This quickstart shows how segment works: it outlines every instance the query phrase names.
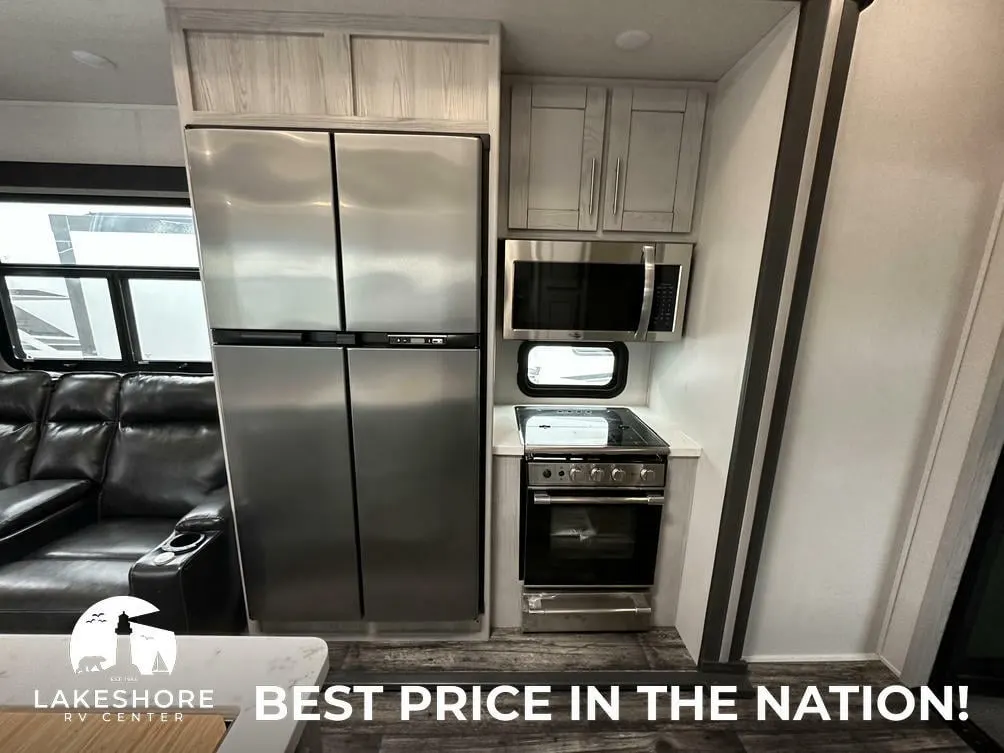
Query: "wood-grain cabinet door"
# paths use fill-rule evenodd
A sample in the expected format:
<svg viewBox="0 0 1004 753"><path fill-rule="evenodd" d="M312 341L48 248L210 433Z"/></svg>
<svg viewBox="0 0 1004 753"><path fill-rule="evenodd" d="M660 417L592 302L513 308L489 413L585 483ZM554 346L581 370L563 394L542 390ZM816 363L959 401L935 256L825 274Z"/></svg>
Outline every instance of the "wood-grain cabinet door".
<svg viewBox="0 0 1004 753"><path fill-rule="evenodd" d="M605 231L661 232L687 232L691 229L707 95L703 90L664 87L619 87L612 90L609 146L605 168L605 189L603 227Z"/></svg>
<svg viewBox="0 0 1004 753"><path fill-rule="evenodd" d="M509 228L596 231L598 224L606 100L606 88L570 85L516 84L512 88L510 143Z"/></svg>
<svg viewBox="0 0 1004 753"><path fill-rule="evenodd" d="M321 114L352 115L352 104L349 89L350 75L347 48L337 46L338 41L344 42L344 35L320 32L308 34L190 31L186 33L188 59L192 85L192 106L195 111L240 114L283 114L288 115Z"/></svg>

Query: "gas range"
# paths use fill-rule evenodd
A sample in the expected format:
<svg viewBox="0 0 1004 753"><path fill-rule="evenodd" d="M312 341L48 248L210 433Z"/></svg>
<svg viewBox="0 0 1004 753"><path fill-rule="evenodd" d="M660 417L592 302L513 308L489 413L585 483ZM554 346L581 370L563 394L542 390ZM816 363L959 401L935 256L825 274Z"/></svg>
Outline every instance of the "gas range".
<svg viewBox="0 0 1004 753"><path fill-rule="evenodd" d="M651 625L651 589L654 581L663 507L666 503L669 446L628 408L516 407L517 421L525 449L521 508L522 530L523 630L531 631L645 630Z"/></svg>

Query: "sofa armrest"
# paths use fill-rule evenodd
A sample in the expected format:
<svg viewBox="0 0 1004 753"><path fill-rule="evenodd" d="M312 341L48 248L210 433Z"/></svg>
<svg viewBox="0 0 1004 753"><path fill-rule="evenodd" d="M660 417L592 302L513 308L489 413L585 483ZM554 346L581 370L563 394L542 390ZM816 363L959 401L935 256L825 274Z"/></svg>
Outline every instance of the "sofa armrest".
<svg viewBox="0 0 1004 753"><path fill-rule="evenodd" d="M170 556L161 545L142 557L131 567L129 577L130 595L144 599L158 608L158 612L143 617L144 624L181 633L204 633L233 632L243 626L240 578L230 534L226 531L200 532L201 539L195 548Z"/></svg>
<svg viewBox="0 0 1004 753"><path fill-rule="evenodd" d="M200 503L179 520L175 527L177 532L197 532L204 533L223 530L228 527L231 516L231 510L229 492L227 487L222 487L206 496L205 500Z"/></svg>
<svg viewBox="0 0 1004 753"><path fill-rule="evenodd" d="M83 499L91 489L91 482L84 480L33 480L0 490L0 538L1 540L68 508Z"/></svg>

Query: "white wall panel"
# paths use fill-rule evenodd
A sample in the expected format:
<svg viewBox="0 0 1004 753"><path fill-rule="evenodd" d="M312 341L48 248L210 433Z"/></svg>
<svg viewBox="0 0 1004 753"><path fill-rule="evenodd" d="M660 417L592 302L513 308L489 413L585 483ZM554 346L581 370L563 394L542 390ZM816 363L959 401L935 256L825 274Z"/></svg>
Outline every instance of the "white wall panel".
<svg viewBox="0 0 1004 753"><path fill-rule="evenodd" d="M839 134L746 646L749 658L858 656L873 654L894 568L930 432L932 404L940 400L977 259L983 250L1004 173L1004 5L998 0L882 0L861 15Z"/></svg>
<svg viewBox="0 0 1004 753"><path fill-rule="evenodd" d="M698 462L675 624L693 656L699 651L744 368L753 306L798 20L793 12L721 81L714 94L708 120L702 186L704 201L689 293L688 318L683 341L654 346L649 406L676 423L702 446L703 453Z"/></svg>
<svg viewBox="0 0 1004 753"><path fill-rule="evenodd" d="M0 101L0 160L97 164L184 165L181 129L176 108L172 106Z"/></svg>

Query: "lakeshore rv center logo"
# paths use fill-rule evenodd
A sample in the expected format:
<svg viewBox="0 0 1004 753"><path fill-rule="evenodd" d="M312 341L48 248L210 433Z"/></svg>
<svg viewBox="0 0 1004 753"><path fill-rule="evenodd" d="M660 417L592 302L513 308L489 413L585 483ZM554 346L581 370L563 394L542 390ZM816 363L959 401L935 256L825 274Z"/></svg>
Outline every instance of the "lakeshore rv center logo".
<svg viewBox="0 0 1004 753"><path fill-rule="evenodd" d="M100 601L88 608L78 620L71 634L69 652L70 663L77 674L87 673L105 677L112 682L133 682L143 675L170 674L176 662L177 642L174 632L142 624L141 617L158 612L157 608L144 600L130 596L117 596Z"/></svg>
<svg viewBox="0 0 1004 753"><path fill-rule="evenodd" d="M35 690L35 707L40 709L63 710L66 721L83 720L91 713L100 714L103 721L181 721L184 710L213 709L212 690L172 690L151 688L151 681L158 677L169 677L174 670L177 659L177 640L174 632L146 624L143 619L160 611L146 600L130 596L115 596L100 601L87 608L76 623L69 640L69 663L77 680L73 688L59 689L47 697Z"/></svg>

